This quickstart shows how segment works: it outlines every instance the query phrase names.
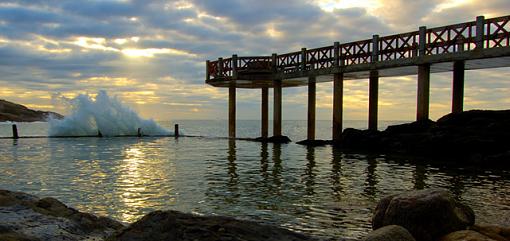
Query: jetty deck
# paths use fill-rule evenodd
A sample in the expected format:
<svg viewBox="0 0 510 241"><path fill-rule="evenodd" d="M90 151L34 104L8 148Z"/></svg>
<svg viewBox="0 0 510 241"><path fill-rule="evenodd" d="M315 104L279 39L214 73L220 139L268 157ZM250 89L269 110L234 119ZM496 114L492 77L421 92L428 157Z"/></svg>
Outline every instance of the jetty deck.
<svg viewBox="0 0 510 241"><path fill-rule="evenodd" d="M313 49L304 48L299 51L289 53L264 56L234 56L206 62L206 83L213 86L229 88L229 137L235 138L236 100L236 88L261 89L262 119L261 137L268 137L268 88L274 88L273 136L281 136L282 88L289 87L308 86L308 140L315 140L315 113L316 83L333 81L333 140L338 140L342 129L343 81L351 79L369 79L369 129L377 130L378 98L379 77L417 75L417 120L429 119L430 74L453 71L452 90L452 112L463 112L464 84L464 70L471 70L504 67L510 67L510 15L490 19L480 16L474 21L433 28L421 27L416 31L386 36L373 35L370 39L347 43L336 42L332 45Z"/></svg>

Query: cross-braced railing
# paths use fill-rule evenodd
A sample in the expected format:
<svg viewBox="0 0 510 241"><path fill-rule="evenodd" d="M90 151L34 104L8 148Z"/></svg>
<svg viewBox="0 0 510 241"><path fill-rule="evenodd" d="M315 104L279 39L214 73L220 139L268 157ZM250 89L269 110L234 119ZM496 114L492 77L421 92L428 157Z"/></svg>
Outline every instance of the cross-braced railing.
<svg viewBox="0 0 510 241"><path fill-rule="evenodd" d="M510 15L489 19L485 19L482 15L474 21L433 28L429 29L422 27L417 31L380 37L376 35L371 39L341 44L336 43L332 46L310 49L278 55L254 57L239 57L235 55L226 59L221 58L216 61L207 61L207 80L214 78L237 78L237 74L243 72L267 72L287 74L356 65L421 57L446 54L450 54L481 49L489 49L503 47L510 47Z"/></svg>

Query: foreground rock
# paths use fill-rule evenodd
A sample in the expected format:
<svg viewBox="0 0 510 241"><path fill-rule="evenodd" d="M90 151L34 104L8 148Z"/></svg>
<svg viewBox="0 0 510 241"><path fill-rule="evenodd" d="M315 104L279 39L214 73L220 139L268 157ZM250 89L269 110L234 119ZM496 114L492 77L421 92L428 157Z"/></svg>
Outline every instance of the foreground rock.
<svg viewBox="0 0 510 241"><path fill-rule="evenodd" d="M375 211L372 222L373 229L375 230L388 225L400 225L409 231L417 241L434 241L443 236L449 233L465 229L474 224L475 218L473 210L467 206L455 200L453 196L445 190L439 189L430 189L428 190L413 191L387 197L382 199L378 204Z"/></svg>
<svg viewBox="0 0 510 241"><path fill-rule="evenodd" d="M444 236L443 237L438 240L440 241L497 241L475 231L469 230L463 230L461 231L457 231Z"/></svg>
<svg viewBox="0 0 510 241"><path fill-rule="evenodd" d="M0 240L25 240L29 241L44 240L103 240L117 230L123 227L122 223L103 217L99 217L89 214L80 212L72 208L68 207L59 201L53 198L46 198L40 199L34 196L23 193L4 190L0 190Z"/></svg>
<svg viewBox="0 0 510 241"><path fill-rule="evenodd" d="M396 153L418 154L429 156L438 156L465 161L481 163L506 164L510 158L510 114L510 110L494 111L473 110L460 113L454 113L446 115L435 122L429 120L400 125L390 126L384 131L379 131L347 129L342 133L340 141L334 144L345 149L372 151L380 151Z"/></svg>
<svg viewBox="0 0 510 241"><path fill-rule="evenodd" d="M46 121L50 117L60 119L64 117L58 113L32 110L24 106L0 99L0 122L7 121L22 122Z"/></svg>
<svg viewBox="0 0 510 241"><path fill-rule="evenodd" d="M226 217L205 217L173 211L156 211L147 215L124 230L109 238L108 241L140 241L147 240L156 241L177 240L181 241L210 240L232 240L255 241L259 240L270 241L287 241L314 240L312 238L280 228L258 224L254 222L237 220Z"/></svg>
<svg viewBox="0 0 510 241"><path fill-rule="evenodd" d="M409 232L409 231L402 227L397 225L389 225L378 229L368 234L366 238L362 241L416 241L413 237Z"/></svg>

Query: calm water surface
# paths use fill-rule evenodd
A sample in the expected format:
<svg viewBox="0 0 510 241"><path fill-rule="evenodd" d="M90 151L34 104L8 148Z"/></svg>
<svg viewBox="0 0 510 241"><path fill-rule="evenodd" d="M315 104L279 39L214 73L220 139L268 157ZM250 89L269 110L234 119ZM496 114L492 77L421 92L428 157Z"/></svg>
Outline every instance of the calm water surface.
<svg viewBox="0 0 510 241"><path fill-rule="evenodd" d="M412 159L390 157L381 155L346 154L329 147L308 148L294 144L277 145L209 138L79 138L57 139L38 138L40 139L0 140L0 188L27 192L38 195L55 197L83 211L109 216L125 222L132 222L151 211L161 209L171 209L202 214L224 215L278 225L290 229L323 237L345 237L358 238L370 230L370 220L377 201L383 196L407 190L431 187L441 187L449 189L460 199L470 204L475 210L479 222L490 222L510 224L510 171L423 164ZM226 132L225 121L180 121L184 133L196 135L223 136ZM286 121L284 125L284 132L294 140L304 140L306 121ZM257 136L259 128L257 121L238 121L238 132L240 136ZM22 135L44 135L47 128L45 123L22 124L20 131ZM317 134L322 138L330 138L329 122L318 122ZM0 136L10 136L10 125L4 123L0 128ZM364 127L365 122L352 122L346 126Z"/></svg>

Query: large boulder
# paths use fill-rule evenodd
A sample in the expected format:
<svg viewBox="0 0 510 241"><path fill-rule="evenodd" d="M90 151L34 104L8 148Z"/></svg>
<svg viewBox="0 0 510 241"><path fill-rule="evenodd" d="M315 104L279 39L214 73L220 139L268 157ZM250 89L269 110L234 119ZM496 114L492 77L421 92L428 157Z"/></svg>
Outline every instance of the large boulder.
<svg viewBox="0 0 510 241"><path fill-rule="evenodd" d="M381 200L377 206L372 221L373 230L389 225L399 225L405 228L414 236L417 241L432 241L444 235L458 230L462 230L474 224L475 218L473 210L467 206L455 200L453 196L448 191L441 189L430 189L426 190L412 191L396 195L389 196Z"/></svg>
<svg viewBox="0 0 510 241"><path fill-rule="evenodd" d="M258 241L256 240L275 241L286 241L315 240L302 234L295 233L281 228L263 225L248 221L242 221L227 217L213 216L200 216L173 211L155 211L150 213L120 232L110 237L108 241L142 241L146 240L157 241L177 240L182 241L229 240Z"/></svg>
<svg viewBox="0 0 510 241"><path fill-rule="evenodd" d="M497 241L475 231L469 230L463 230L459 231L453 232L444 236L439 239L439 241Z"/></svg>
<svg viewBox="0 0 510 241"><path fill-rule="evenodd" d="M72 208L53 198L46 198L40 199L35 196L19 192L15 192L4 190L0 190L0 240L29 240L33 241L40 240L102 240L109 236L117 230L124 227L123 224L105 217L98 217L92 214L84 213Z"/></svg>
<svg viewBox="0 0 510 241"><path fill-rule="evenodd" d="M363 241L415 241L415 240L408 230L407 230L401 226L395 225L388 225L373 231L368 234Z"/></svg>

